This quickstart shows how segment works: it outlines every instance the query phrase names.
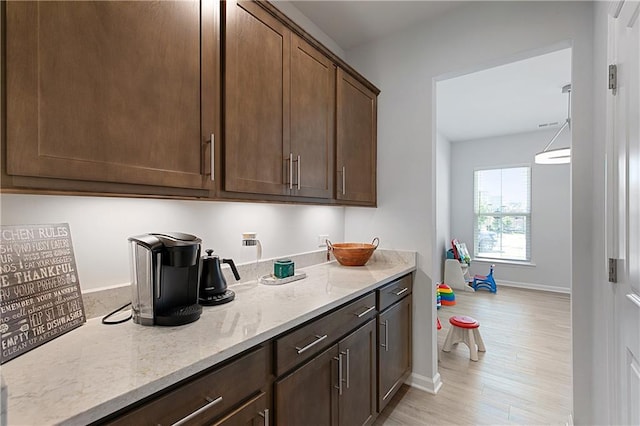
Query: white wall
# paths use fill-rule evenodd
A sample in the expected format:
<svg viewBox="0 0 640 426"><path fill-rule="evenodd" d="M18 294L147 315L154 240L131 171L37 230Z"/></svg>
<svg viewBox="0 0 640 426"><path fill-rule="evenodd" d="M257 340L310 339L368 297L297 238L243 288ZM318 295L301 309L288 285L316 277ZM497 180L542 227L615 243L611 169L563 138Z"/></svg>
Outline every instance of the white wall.
<svg viewBox="0 0 640 426"><path fill-rule="evenodd" d="M591 395L592 342L589 334L592 321L591 310L593 211L592 191L594 171L592 126L593 4L589 2L473 2L466 7L456 9L434 22L409 29L368 45L346 52L349 62L381 89L378 114L378 210L348 208L346 212L346 240L362 240L374 229L391 245L418 251L414 316L414 373L424 378L424 384L437 379L437 341L434 327L435 311L433 307L434 292L431 284L436 280L434 265L441 260L441 253L435 247L435 202L433 189L435 180L435 117L434 80L486 68L548 51L549 46L572 47L573 124L572 203L572 228L572 282L577 284L573 287L572 310L574 337L574 410L576 423L590 423L601 401L594 400Z"/></svg>
<svg viewBox="0 0 640 426"><path fill-rule="evenodd" d="M582 292L583 304L574 310L574 316L584 317L585 310L591 320L588 331L583 327L577 330L574 324L574 351L587 347L583 343L590 339L591 343L588 349L592 356L591 371L578 370L582 365L574 365L574 374L582 374L589 378L593 401L593 416L590 423L597 424L613 424L618 418L614 410L614 399L617 389L612 379L616 374L614 369L615 349L614 297L616 285L609 283L607 277L605 223L606 212L605 187L605 142L608 137L605 124L606 110L606 99L609 95L607 88L608 84L607 37L607 15L611 3L602 1L595 4L594 28L594 72L593 85L594 97L593 108L594 126L593 130L594 148L592 173L594 225L591 231L593 236L591 273L594 279L584 283L574 283L574 288L585 287Z"/></svg>
<svg viewBox="0 0 640 426"><path fill-rule="evenodd" d="M569 292L571 281L571 266L569 261L571 229L570 204L570 165L541 165L533 163L535 153L541 151L558 129L554 129L461 142L452 143L451 154L451 179L453 187L451 198L451 233L453 237L465 242L473 257L474 189L474 169L529 165L531 169L531 262L536 266L523 266L511 264L497 263L495 271L496 280L526 287ZM487 274L491 261L478 262L475 258L470 268L471 274ZM570 133L565 130L554 143L553 148L570 146Z"/></svg>
<svg viewBox="0 0 640 426"><path fill-rule="evenodd" d="M101 197L15 195L2 194L0 211L3 225L20 224L69 223L71 231L81 288L85 290L130 283L127 237L150 232L183 232L199 236L203 241L203 249L212 248L219 255L236 260L244 261L241 245L241 233L247 231L256 231L263 247L263 259L317 250L317 236L326 233L332 241L341 241L344 237L344 208L340 207L228 202L163 200Z"/></svg>
<svg viewBox="0 0 640 426"><path fill-rule="evenodd" d="M451 218L453 200L456 192L458 191L457 183L451 180L451 170L454 165L452 162L452 146L449 140L442 134L437 131L436 138L435 183L436 191L436 235L434 252L436 256L438 252L442 254L442 261L434 265L434 272L433 277L438 281L444 281L444 261L446 251L451 248L451 243L452 235L457 235L452 231Z"/></svg>
<svg viewBox="0 0 640 426"><path fill-rule="evenodd" d="M339 57L344 60L346 55L343 49L331 38L325 33L314 23L310 20L288 0L276 0L271 2L283 13L317 40Z"/></svg>

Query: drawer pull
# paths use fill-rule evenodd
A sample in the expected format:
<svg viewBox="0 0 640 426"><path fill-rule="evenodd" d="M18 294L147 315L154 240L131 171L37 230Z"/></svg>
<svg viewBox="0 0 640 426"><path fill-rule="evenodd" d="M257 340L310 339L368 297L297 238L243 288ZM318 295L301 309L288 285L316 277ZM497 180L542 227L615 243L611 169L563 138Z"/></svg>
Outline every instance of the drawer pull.
<svg viewBox="0 0 640 426"><path fill-rule="evenodd" d="M319 335L315 335L316 340L301 348L296 346L295 349L297 350L297 354L301 354L314 346L324 340L329 336L325 334L325 335L321 336Z"/></svg>
<svg viewBox="0 0 640 426"><path fill-rule="evenodd" d="M210 408L219 403L222 402L223 398L221 395L217 398L212 400L212 399L208 397L205 399L209 402L203 406L195 411L174 423L172 426L179 426L184 424L188 422Z"/></svg>
<svg viewBox="0 0 640 426"><path fill-rule="evenodd" d="M397 296L399 296L403 294L408 291L408 287L406 287L394 293Z"/></svg>
<svg viewBox="0 0 640 426"><path fill-rule="evenodd" d="M269 426L269 409L265 408L263 412L259 412L258 414L264 419L264 426Z"/></svg>
<svg viewBox="0 0 640 426"><path fill-rule="evenodd" d="M366 308L366 310L358 314L354 314L357 318L361 318L375 309L375 306L371 306L373 307Z"/></svg>

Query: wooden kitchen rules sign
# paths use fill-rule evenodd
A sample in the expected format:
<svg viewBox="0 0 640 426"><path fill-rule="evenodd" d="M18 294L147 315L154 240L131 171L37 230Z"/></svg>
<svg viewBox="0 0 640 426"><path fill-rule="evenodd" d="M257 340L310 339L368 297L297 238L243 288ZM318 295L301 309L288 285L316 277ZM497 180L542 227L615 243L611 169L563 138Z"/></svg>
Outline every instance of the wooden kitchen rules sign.
<svg viewBox="0 0 640 426"><path fill-rule="evenodd" d="M0 365L83 324L86 321L71 238L69 224L50 224L48 225L31 225L1 226L0 245L1 272L0 279L0 322L1 350Z"/></svg>

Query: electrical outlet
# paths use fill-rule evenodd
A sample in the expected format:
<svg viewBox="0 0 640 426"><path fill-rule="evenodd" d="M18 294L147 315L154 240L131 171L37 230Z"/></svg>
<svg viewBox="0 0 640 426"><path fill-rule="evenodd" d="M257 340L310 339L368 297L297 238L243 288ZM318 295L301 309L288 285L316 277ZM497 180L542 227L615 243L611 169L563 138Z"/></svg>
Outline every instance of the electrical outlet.
<svg viewBox="0 0 640 426"><path fill-rule="evenodd" d="M322 235L318 235L317 244L318 247L327 247L326 239L327 240L329 236L330 235L320 234Z"/></svg>

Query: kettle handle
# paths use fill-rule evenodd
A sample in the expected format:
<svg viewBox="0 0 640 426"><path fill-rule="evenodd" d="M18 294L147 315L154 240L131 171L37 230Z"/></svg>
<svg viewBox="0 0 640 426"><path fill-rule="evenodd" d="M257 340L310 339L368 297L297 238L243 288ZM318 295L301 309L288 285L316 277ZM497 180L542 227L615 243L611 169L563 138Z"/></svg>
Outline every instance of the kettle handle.
<svg viewBox="0 0 640 426"><path fill-rule="evenodd" d="M234 261L231 259L223 259L222 262L225 263L229 264L230 267L233 273L235 278L237 281L241 278L235 265Z"/></svg>

